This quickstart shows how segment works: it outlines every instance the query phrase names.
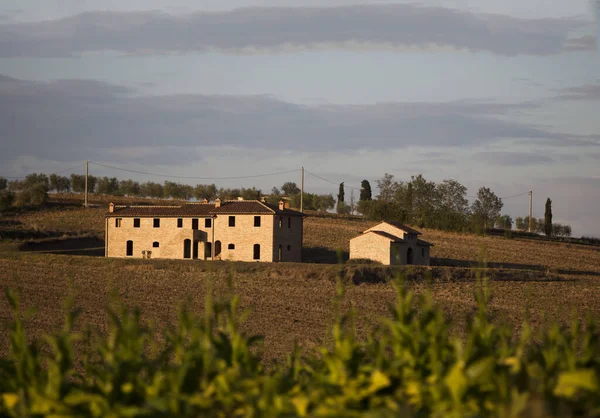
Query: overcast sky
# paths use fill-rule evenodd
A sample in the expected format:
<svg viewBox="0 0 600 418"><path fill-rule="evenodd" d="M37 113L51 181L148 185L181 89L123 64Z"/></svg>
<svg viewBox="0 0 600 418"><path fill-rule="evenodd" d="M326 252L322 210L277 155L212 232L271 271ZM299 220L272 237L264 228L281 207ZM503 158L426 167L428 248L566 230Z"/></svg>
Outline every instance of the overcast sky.
<svg viewBox="0 0 600 418"><path fill-rule="evenodd" d="M0 176L22 176L31 172L55 172L79 165L84 159L140 171L180 176L211 177L248 176L304 168L322 177L358 188L363 177L373 182L389 172L401 181L421 172L429 180L456 179L467 186L472 197L480 186L490 187L501 197L534 190L534 215L541 218L546 197L553 199L554 220L571 224L575 235L600 235L600 61L597 45L597 14L591 1L549 2L545 0L490 0L364 1L358 6L356 0L206 0L199 2L188 0L53 0L0 1ZM235 180L215 180L218 186L256 186L266 191L287 181L301 181L298 172L283 175ZM92 174L163 182L165 177L140 175L92 166ZM528 196L506 199L504 212L514 217L528 214ZM308 192L336 193L338 187L308 175L306 185Z"/></svg>

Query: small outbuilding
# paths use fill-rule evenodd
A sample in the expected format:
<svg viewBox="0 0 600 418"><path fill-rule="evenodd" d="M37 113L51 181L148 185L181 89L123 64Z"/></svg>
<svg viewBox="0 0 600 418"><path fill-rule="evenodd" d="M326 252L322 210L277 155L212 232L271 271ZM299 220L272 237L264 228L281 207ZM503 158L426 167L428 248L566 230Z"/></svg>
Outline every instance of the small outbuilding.
<svg viewBox="0 0 600 418"><path fill-rule="evenodd" d="M430 248L434 245L418 238L420 232L404 225L393 222L383 222L375 226L366 230L360 235L350 240L350 259L366 259L376 261L386 265L430 265Z"/></svg>

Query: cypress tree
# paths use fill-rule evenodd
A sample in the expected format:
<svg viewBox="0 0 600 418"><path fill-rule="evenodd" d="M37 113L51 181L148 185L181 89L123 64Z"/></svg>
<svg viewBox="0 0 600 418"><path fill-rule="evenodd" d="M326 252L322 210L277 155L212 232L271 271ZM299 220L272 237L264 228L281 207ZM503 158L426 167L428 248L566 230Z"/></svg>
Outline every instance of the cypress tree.
<svg viewBox="0 0 600 418"><path fill-rule="evenodd" d="M365 179L361 182L360 201L371 201L372 199L372 192L371 187L369 181Z"/></svg>
<svg viewBox="0 0 600 418"><path fill-rule="evenodd" d="M544 227L544 231L547 237L550 237L552 234L552 211L551 204L552 202L550 198L547 198L545 209Z"/></svg>
<svg viewBox="0 0 600 418"><path fill-rule="evenodd" d="M339 191L337 196L338 200L337 205L337 211L338 213L342 213L344 209L344 182L341 182L339 186Z"/></svg>

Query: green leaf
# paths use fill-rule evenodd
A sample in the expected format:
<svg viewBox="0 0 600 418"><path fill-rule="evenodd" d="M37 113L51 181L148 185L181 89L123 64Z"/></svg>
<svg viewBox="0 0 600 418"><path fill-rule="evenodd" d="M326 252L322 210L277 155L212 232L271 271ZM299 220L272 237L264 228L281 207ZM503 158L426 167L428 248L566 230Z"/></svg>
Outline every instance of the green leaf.
<svg viewBox="0 0 600 418"><path fill-rule="evenodd" d="M580 369L574 371L564 372L560 373L557 384L554 389L553 393L557 396L569 398L573 397L579 390L592 391L598 390L598 379L594 369Z"/></svg>

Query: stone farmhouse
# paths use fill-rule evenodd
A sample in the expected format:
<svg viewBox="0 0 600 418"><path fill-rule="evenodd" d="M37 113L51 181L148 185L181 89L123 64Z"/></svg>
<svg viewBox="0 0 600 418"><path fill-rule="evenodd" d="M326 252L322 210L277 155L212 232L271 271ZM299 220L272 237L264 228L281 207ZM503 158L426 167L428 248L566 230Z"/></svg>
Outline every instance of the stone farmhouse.
<svg viewBox="0 0 600 418"><path fill-rule="evenodd" d="M105 256L113 257L252 261L272 262L279 261L301 262L303 231L303 213L289 209L281 200L278 206L254 200L241 200L223 201L216 199L215 203L191 203L180 206L117 206L111 203L108 212L105 216Z"/></svg>
<svg viewBox="0 0 600 418"><path fill-rule="evenodd" d="M430 265L430 247L434 245L417 238L421 233L411 228L401 224L393 222L383 222L375 226L366 230L360 235L350 240L350 259L367 259L379 262L385 265Z"/></svg>

